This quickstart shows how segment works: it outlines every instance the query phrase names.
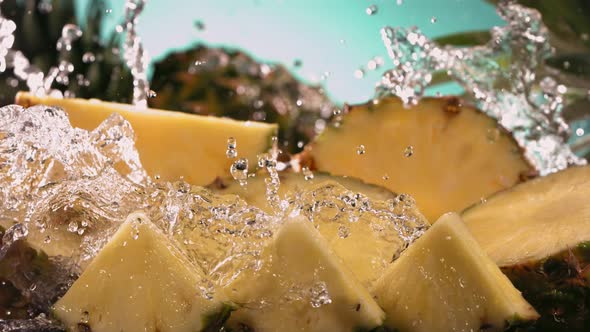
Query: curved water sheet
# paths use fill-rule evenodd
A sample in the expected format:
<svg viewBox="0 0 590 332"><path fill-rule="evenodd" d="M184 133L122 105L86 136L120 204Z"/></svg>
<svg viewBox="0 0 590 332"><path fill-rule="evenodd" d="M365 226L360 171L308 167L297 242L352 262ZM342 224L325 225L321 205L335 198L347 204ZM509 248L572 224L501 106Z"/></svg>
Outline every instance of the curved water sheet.
<svg viewBox="0 0 590 332"><path fill-rule="evenodd" d="M575 165L585 164L585 160L576 156L567 144L567 139L570 134L569 125L563 120L562 111L567 88L557 82L557 76L544 68L544 61L552 55L554 51L550 43L549 34L538 11L519 5L514 1L501 1L497 8L498 13L506 22L505 26L492 28L490 41L486 44L472 47L439 46L415 28L382 28L381 35L394 67L385 73L378 87L378 94L389 94L398 96L407 104L415 104L423 96L425 89L433 80L434 75L444 72L462 85L470 99L512 133L529 160L542 175L548 174Z"/></svg>

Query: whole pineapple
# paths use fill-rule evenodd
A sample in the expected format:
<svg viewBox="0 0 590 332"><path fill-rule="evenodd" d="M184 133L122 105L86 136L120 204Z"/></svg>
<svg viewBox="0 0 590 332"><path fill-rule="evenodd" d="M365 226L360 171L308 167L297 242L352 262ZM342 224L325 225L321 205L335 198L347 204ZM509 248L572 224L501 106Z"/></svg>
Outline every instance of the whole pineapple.
<svg viewBox="0 0 590 332"><path fill-rule="evenodd" d="M155 64L151 88L158 93L156 97L149 100L150 107L169 109L190 113L221 116L242 120L251 120L278 123L280 127L279 138L283 150L290 152L298 152L326 123L332 116L336 107L319 87L312 87L299 82L283 65L266 64L258 62L248 55L240 51L197 45L184 51L171 54Z"/></svg>

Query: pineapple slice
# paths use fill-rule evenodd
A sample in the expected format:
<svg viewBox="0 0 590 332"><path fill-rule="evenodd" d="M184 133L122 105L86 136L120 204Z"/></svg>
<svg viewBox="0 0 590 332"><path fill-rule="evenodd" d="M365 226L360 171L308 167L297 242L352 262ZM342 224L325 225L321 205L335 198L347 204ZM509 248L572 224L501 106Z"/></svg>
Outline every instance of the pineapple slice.
<svg viewBox="0 0 590 332"><path fill-rule="evenodd" d="M71 288L54 306L54 313L70 331L89 330L94 332L111 331L200 331L212 324L220 326L224 321L214 314L228 312L221 301L206 299L199 288L203 281L191 264L181 252L177 250L164 234L142 213L133 213L129 217Z"/></svg>
<svg viewBox="0 0 590 332"><path fill-rule="evenodd" d="M463 212L463 217L467 226L484 250L502 269L529 302L543 315L536 325L541 330L587 331L590 324L590 316L587 311L590 306L590 205L588 199L590 192L590 166L571 168L545 177L532 180L493 196L485 202L472 207Z"/></svg>
<svg viewBox="0 0 590 332"><path fill-rule="evenodd" d="M231 299L242 306L231 315L228 326L238 329L246 326L258 331L348 331L369 330L382 325L384 314L367 290L363 287L330 248L328 244L309 221L298 219L287 221L277 233L272 243L269 244L264 253L263 265L259 271L245 271L229 288L228 292Z"/></svg>
<svg viewBox="0 0 590 332"><path fill-rule="evenodd" d="M488 258L464 225L458 215L450 213L443 216L419 239L406 250L391 266L377 283L373 290L377 300L387 315L386 326L403 331L502 331L508 326L536 319L539 315L523 298L497 266Z"/></svg>
<svg viewBox="0 0 590 332"><path fill-rule="evenodd" d="M132 105L104 102L98 100L43 98L20 92L16 98L16 103L26 107L41 104L60 107L66 111L73 126L89 130L93 130L112 113L118 113L131 123L137 137L136 144L143 166L150 175L160 175L163 180L174 181L181 177L191 184L205 185L211 182L218 176L228 174L232 161L225 156L228 138L234 137L238 144L238 150L240 157L249 159L250 163L255 163L257 154L266 152L272 144L271 139L277 132L277 125L254 122L244 122L227 119L152 109L143 110L134 108Z"/></svg>
<svg viewBox="0 0 590 332"><path fill-rule="evenodd" d="M337 255L342 259L347 267L365 287L370 287L392 261L394 253L402 248L402 242L395 241L397 234L390 219L381 220L376 215L368 213L361 213L361 217L355 222L351 222L346 218L347 212L340 218L334 219L335 210L348 206L337 197L354 197L359 193L371 200L370 204L375 208L389 211L390 202L398 202L399 196L382 187L368 184L354 178L331 176L326 174L316 173L313 179L305 180L304 174L287 172L279 173L281 182L279 194L289 200L295 200L299 203L307 199L307 203L326 201L339 203L338 207L328 208L323 216L320 212L312 218L317 229ZM264 176L257 176L249 179L247 186L242 186L232 179L218 179L208 187L219 194L237 194L249 204L257 207L269 213L274 213L265 196L266 187ZM408 202L398 204L405 207L403 211L397 211L404 221L399 221L410 228L412 221L417 225L429 226L428 222L408 198ZM305 193L300 196L293 196L297 193ZM344 228L347 234L342 234Z"/></svg>
<svg viewBox="0 0 590 332"><path fill-rule="evenodd" d="M373 184L378 184L397 192L410 194L416 199L418 206L427 219L433 222L442 214L451 211L458 212L492 193L512 186L524 176L532 173L533 169L524 158L516 142L497 125L496 121L475 109L461 105L457 98L425 98L416 106L405 109L399 99L387 98L374 103L349 107L349 113L344 116L340 126L331 126L322 133L301 157L303 163L332 174L354 176Z"/></svg>

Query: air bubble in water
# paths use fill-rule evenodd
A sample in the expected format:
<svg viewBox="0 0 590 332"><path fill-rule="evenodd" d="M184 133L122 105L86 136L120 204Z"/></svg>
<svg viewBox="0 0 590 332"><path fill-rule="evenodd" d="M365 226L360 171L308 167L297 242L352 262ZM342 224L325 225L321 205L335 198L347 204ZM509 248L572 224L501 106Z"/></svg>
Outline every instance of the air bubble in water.
<svg viewBox="0 0 590 332"><path fill-rule="evenodd" d="M233 178L238 181L241 186L242 184L242 186L247 184L248 172L248 159L244 158L240 158L233 163L232 164L230 168L230 172Z"/></svg>
<svg viewBox="0 0 590 332"><path fill-rule="evenodd" d="M358 146L356 152L359 155L364 155L366 153L366 149L364 145L362 145L362 144Z"/></svg>

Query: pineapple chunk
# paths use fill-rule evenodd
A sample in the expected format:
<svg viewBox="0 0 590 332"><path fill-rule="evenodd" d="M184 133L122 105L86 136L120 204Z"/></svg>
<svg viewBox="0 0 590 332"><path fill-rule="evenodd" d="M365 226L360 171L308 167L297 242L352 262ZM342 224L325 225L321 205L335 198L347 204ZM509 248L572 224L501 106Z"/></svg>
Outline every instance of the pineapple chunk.
<svg viewBox="0 0 590 332"><path fill-rule="evenodd" d="M226 310L220 301L206 299L199 288L203 280L182 253L178 251L163 233L142 213L132 213L126 221L65 295L54 306L54 313L70 331L77 331L81 327L88 327L92 332L111 331L201 331L214 314Z"/></svg>
<svg viewBox="0 0 590 332"><path fill-rule="evenodd" d="M314 218L314 223L331 248L343 261L346 266L365 287L370 287L377 279L391 262L393 254L402 247L402 243L391 240L397 236L388 233L392 227L390 220L384 221L369 213L363 213L361 218L355 222L350 223L348 219L343 222L336 222L331 215L324 217ZM314 202L324 200L337 201L336 197L342 195L353 196L358 193L365 195L370 199L373 207L390 206L386 201L394 199L398 196L384 188L374 185L367 184L355 178L349 178L316 173L313 179L305 180L304 175L299 173L281 172L280 177L281 182L279 194L288 199L293 199L295 193L313 193ZM248 186L242 186L232 179L218 179L209 186L213 191L222 194L237 194L247 202L269 213L274 213L265 196L266 186L264 177L258 176L248 180ZM409 206L403 214L408 221L403 223L410 227L409 220L413 220L422 225L429 225L420 212L413 206ZM340 235L342 227L348 230L346 237ZM326 193L321 189L332 189Z"/></svg>
<svg viewBox="0 0 590 332"><path fill-rule="evenodd" d="M98 100L43 98L20 92L16 98L16 103L26 107L40 104L61 107L67 112L73 126L89 130L93 130L112 113L118 113L131 123L137 137L136 144L143 166L150 175L160 175L163 180L175 181L182 177L189 183L197 185L207 185L219 176L228 174L232 161L226 157L227 141L231 136L237 140L239 156L250 160L250 164L255 163L257 155L267 151L271 145L271 137L277 133L277 125L254 122L244 122L221 118L152 109L137 109L131 105L99 101Z"/></svg>
<svg viewBox="0 0 590 332"><path fill-rule="evenodd" d="M587 331L590 324L590 316L587 311L590 306L590 207L588 200L590 193L590 166L570 168L560 172L526 182L508 190L490 197L487 201L465 210L462 215L467 226L483 249L496 263L541 315L535 326L540 331Z"/></svg>
<svg viewBox="0 0 590 332"><path fill-rule="evenodd" d="M441 214L452 211L458 212L494 192L513 186L524 176L534 171L523 156L518 146L511 136L503 131L494 120L478 110L460 105L457 98L426 98L413 107L405 109L399 99L387 98L376 103L349 107L349 113L344 116L340 126L331 126L318 136L301 157L303 163L335 175L345 175L357 177L369 183L381 185L395 192L411 194L416 200L418 207L430 222L434 222Z"/></svg>
<svg viewBox="0 0 590 332"><path fill-rule="evenodd" d="M306 220L296 219L287 221L278 232L264 252L263 267L258 271L246 271L231 285L227 291L234 302L244 304L230 317L229 326L236 328L247 326L257 331L347 331L368 330L382 325L384 314L367 290L362 286L334 253L312 224Z"/></svg>
<svg viewBox="0 0 590 332"><path fill-rule="evenodd" d="M386 326L403 331L502 331L509 325L536 319L539 315L523 298L497 266L488 258L456 214L451 213L442 216L426 233L406 250L391 266L378 282L373 290L377 300L387 315Z"/></svg>

